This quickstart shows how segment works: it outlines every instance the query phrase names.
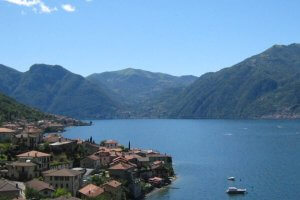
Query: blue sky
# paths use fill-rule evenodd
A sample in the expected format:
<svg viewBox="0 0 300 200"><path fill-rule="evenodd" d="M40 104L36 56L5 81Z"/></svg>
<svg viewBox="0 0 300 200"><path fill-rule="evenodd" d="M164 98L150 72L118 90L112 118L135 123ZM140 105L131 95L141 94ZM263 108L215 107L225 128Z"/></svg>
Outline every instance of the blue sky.
<svg viewBox="0 0 300 200"><path fill-rule="evenodd" d="M276 44L300 43L300 0L210 0L204 1L196 0L58 0L0 0L0 63L14 68L20 71L27 71L33 63L60 64L71 71L85 76L95 72L111 71L129 67L180 75L190 74L199 75L233 65Z"/></svg>

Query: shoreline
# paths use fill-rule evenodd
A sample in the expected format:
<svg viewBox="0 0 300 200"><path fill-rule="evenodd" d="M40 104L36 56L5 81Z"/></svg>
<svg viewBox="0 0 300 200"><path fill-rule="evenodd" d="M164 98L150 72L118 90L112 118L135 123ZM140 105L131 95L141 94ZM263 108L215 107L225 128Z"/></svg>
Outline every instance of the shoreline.
<svg viewBox="0 0 300 200"><path fill-rule="evenodd" d="M160 188L156 188L154 189L150 192L146 194L145 195L142 199L145 200L155 194L159 192L167 189L177 180L178 180L179 177L177 176L175 176L171 178L171 183L165 186L163 186Z"/></svg>

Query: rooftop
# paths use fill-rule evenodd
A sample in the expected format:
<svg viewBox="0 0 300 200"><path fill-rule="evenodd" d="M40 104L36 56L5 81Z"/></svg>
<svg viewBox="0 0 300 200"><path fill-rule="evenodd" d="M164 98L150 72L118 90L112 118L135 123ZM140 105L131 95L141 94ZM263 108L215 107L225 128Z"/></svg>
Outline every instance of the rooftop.
<svg viewBox="0 0 300 200"><path fill-rule="evenodd" d="M16 131L11 129L1 127L0 129L0 133L13 133Z"/></svg>
<svg viewBox="0 0 300 200"><path fill-rule="evenodd" d="M17 155L17 157L50 157L51 155L49 154L37 151L31 151L21 154Z"/></svg>
<svg viewBox="0 0 300 200"><path fill-rule="evenodd" d="M59 169L61 170L56 170L50 171L49 169L49 172L44 173L44 176L65 176L63 177L68 176L76 176L81 174L81 172L79 171L68 169Z"/></svg>
<svg viewBox="0 0 300 200"><path fill-rule="evenodd" d="M4 179L0 179L0 192L16 191L19 191L19 189L15 187L17 186L13 184Z"/></svg>
<svg viewBox="0 0 300 200"><path fill-rule="evenodd" d="M119 163L114 164L110 167L109 168L109 169L114 170L128 170L134 168L134 166L130 164L122 162L117 162Z"/></svg>
<svg viewBox="0 0 300 200"><path fill-rule="evenodd" d="M56 190L49 184L45 182L37 180L38 179L33 179L35 180L32 180L26 183L26 187L28 187L36 190L37 191L41 191L45 189L54 190L52 191Z"/></svg>
<svg viewBox="0 0 300 200"><path fill-rule="evenodd" d="M92 184L89 184L79 190L79 194L80 193L86 196L91 197L96 197L105 192L103 188L97 186Z"/></svg>
<svg viewBox="0 0 300 200"><path fill-rule="evenodd" d="M108 182L103 185L108 185L115 188L119 187L121 184L121 183L115 180L112 180Z"/></svg>
<svg viewBox="0 0 300 200"><path fill-rule="evenodd" d="M107 140L103 143L110 144L118 144L118 142L114 140Z"/></svg>

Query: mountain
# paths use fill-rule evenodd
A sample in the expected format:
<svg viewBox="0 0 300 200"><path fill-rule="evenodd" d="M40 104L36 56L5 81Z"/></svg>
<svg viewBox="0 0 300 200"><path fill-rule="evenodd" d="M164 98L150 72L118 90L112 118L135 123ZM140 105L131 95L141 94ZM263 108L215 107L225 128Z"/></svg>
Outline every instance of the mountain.
<svg viewBox="0 0 300 200"><path fill-rule="evenodd" d="M127 68L127 69L116 71L100 73L93 74L87 77L88 80L98 85L104 85L116 94L120 96L120 100L121 99L130 105L137 105L144 104L148 101L160 95L166 91L172 88L183 88L189 85L198 78L194 76L174 76L162 73L155 73L138 69Z"/></svg>
<svg viewBox="0 0 300 200"><path fill-rule="evenodd" d="M202 76L173 100L169 115L175 118L300 118L300 44L292 44L287 46L283 45L276 45L267 50L262 53L249 58L231 67L223 69L215 73L207 73Z"/></svg>
<svg viewBox="0 0 300 200"><path fill-rule="evenodd" d="M0 91L9 96L10 96L23 103L40 109L43 111L58 114L81 118L111 118L117 116L117 110L119 105L115 100L111 99L104 89L99 86L92 83L81 76L72 73L62 67L57 65L52 65L38 64L31 66L29 71L22 73L2 65L0 67Z"/></svg>
<svg viewBox="0 0 300 200"><path fill-rule="evenodd" d="M13 121L17 119L25 119L29 121L33 120L37 120L42 119L47 117L47 115L37 110L26 106L17 102L11 98L6 96L2 94L0 94L0 123L4 121Z"/></svg>

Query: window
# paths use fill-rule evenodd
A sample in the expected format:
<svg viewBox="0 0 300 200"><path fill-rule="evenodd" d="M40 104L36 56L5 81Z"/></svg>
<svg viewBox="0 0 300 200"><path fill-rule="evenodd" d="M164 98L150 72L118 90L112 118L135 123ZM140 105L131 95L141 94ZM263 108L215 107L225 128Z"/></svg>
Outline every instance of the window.
<svg viewBox="0 0 300 200"><path fill-rule="evenodd" d="M69 181L69 177L65 177L65 180L68 181Z"/></svg>
<svg viewBox="0 0 300 200"><path fill-rule="evenodd" d="M68 188L69 187L67 182L66 184L66 188Z"/></svg>
<svg viewBox="0 0 300 200"><path fill-rule="evenodd" d="M63 188L63 184L61 184L61 188Z"/></svg>
<svg viewBox="0 0 300 200"><path fill-rule="evenodd" d="M52 181L52 177L50 175L50 181Z"/></svg>
<svg viewBox="0 0 300 200"><path fill-rule="evenodd" d="M56 182L59 178L60 177L54 177L54 178Z"/></svg>

